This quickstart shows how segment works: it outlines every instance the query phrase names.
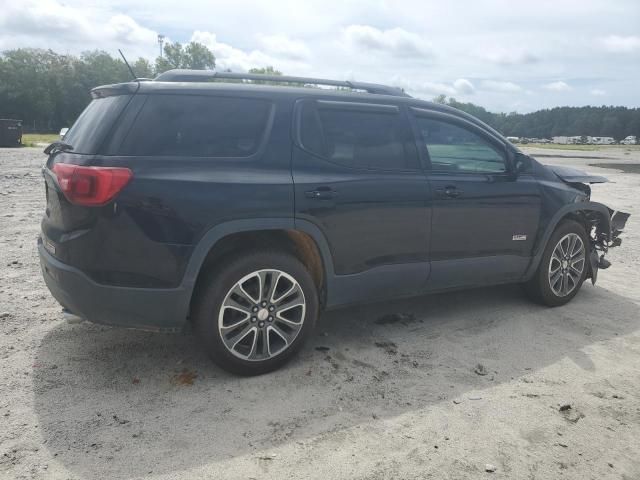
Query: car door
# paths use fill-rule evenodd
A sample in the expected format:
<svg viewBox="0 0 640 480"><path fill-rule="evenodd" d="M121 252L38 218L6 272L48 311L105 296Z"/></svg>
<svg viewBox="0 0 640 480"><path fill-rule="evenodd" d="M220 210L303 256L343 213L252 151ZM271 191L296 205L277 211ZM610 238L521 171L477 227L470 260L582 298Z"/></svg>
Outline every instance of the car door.
<svg viewBox="0 0 640 480"><path fill-rule="evenodd" d="M525 172L517 174L513 171L510 158L513 153L505 142L491 131L460 116L412 107L411 111L421 151L426 162L427 176L431 187L432 217L430 252L432 270L429 287L434 290L515 281L522 277L529 262L540 216L540 197L538 185L532 175Z"/></svg>
<svg viewBox="0 0 640 480"><path fill-rule="evenodd" d="M309 222L318 227L328 242L332 257L336 296L330 302L339 304L375 298L386 298L425 291L429 271L428 256L430 209L427 202L429 186L419 161L415 142L405 109L396 105L363 101L359 102L318 99L307 99L296 102L297 137L293 149L292 173L294 182L296 222Z"/></svg>

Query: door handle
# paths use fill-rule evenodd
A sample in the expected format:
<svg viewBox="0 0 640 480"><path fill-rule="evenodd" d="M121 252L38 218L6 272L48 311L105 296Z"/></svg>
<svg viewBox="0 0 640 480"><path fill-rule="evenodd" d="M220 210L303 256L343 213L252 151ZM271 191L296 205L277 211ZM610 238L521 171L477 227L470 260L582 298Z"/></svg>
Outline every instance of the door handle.
<svg viewBox="0 0 640 480"><path fill-rule="evenodd" d="M436 190L436 194L441 197L452 198L457 198L461 196L463 192L463 191L458 189L454 186L446 186L446 187L439 189Z"/></svg>
<svg viewBox="0 0 640 480"><path fill-rule="evenodd" d="M305 193L306 198L314 199L325 200L333 198L337 193L335 190L330 187L326 186L320 186L313 190L307 191Z"/></svg>

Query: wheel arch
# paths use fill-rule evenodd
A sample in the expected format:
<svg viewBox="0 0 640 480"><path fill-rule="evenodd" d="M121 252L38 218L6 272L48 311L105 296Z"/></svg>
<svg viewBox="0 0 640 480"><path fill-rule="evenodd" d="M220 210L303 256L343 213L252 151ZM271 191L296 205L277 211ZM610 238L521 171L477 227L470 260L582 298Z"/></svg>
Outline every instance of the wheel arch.
<svg viewBox="0 0 640 480"><path fill-rule="evenodd" d="M595 226L599 233L603 233L608 241L611 235L611 213L608 207L601 203L588 201L589 202L578 202L566 205L561 208L555 213L537 242L534 251L531 262L526 272L525 279L531 278L535 273L539 265L546 247L551 236L561 222L568 219L574 220L582 224L585 228L587 235L591 238L590 233L591 227Z"/></svg>
<svg viewBox="0 0 640 480"><path fill-rule="evenodd" d="M327 241L319 229L309 222L285 218L261 218L236 220L222 223L210 229L197 244L188 263L183 279L182 286L188 295L190 305L197 292L198 281L206 274L208 269L227 254L251 248L258 241L263 241L266 246L293 252L309 270L318 288L321 305L325 305L333 272L333 265Z"/></svg>

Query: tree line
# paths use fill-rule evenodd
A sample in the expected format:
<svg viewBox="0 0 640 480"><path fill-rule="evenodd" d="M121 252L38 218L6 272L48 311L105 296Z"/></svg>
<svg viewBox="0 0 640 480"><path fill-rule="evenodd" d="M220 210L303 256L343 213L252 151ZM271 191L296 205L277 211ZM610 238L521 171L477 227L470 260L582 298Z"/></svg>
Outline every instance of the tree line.
<svg viewBox="0 0 640 480"><path fill-rule="evenodd" d="M507 136L534 138L551 138L555 136L610 136L618 141L630 135L640 137L640 108L630 108L618 106L555 107L524 114L516 113L494 113L474 104L460 102L452 98L448 99L444 96L439 96L433 100L438 103L443 103L464 111L475 116Z"/></svg>
<svg viewBox="0 0 640 480"><path fill-rule="evenodd" d="M53 132L71 124L91 100L89 92L94 86L123 82L131 80L131 74L125 64L120 58L103 51L86 52L78 56L58 53L48 50L25 48L1 52L0 57L0 118L14 118L23 120L26 131ZM433 100L465 111L479 118L507 136L550 138L559 135L611 136L619 140L629 135L640 136L640 108L632 108L608 106L558 107L525 114L513 113L494 113L472 103L464 103L442 95ZM137 78L152 78L165 71L174 68L211 69L215 67L215 56L205 45L194 42L184 45L177 43L169 43L164 46L162 57L157 57L153 63L144 58L129 59ZM282 74L272 67L251 69L252 73Z"/></svg>
<svg viewBox="0 0 640 480"><path fill-rule="evenodd" d="M89 92L95 86L129 81L133 78L127 66L121 59L103 51L90 51L77 56L57 53L50 50L25 48L2 52L0 56L0 118L22 119L26 131L51 132L72 124L77 117L91 100ZM164 45L164 56L157 58L153 64L144 58L128 59L137 78L153 78L158 74L173 68L211 69L215 67L215 55L202 44L192 42L187 45L177 43Z"/></svg>

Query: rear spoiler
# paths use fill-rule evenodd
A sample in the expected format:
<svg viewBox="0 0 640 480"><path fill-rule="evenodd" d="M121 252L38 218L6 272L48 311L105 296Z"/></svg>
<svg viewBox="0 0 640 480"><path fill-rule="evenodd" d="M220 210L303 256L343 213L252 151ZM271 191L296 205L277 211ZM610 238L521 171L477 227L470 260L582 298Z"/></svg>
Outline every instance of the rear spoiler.
<svg viewBox="0 0 640 480"><path fill-rule="evenodd" d="M93 88L90 92L93 99L103 98L118 95L135 94L140 87L139 82L129 82L127 83L113 84L109 85L105 85Z"/></svg>

